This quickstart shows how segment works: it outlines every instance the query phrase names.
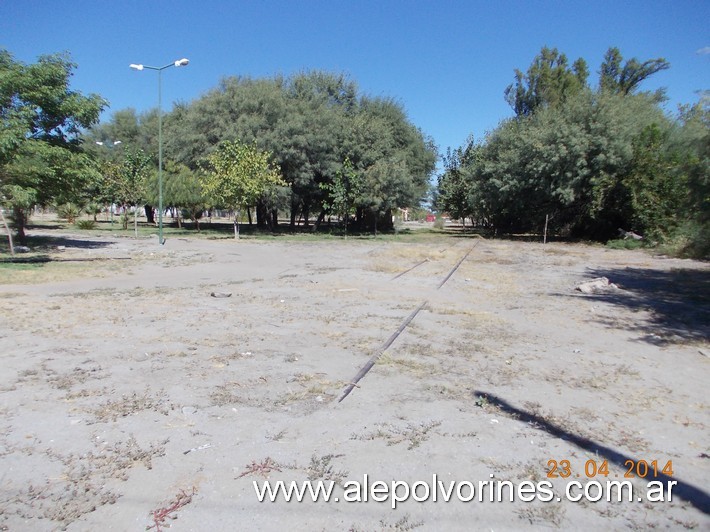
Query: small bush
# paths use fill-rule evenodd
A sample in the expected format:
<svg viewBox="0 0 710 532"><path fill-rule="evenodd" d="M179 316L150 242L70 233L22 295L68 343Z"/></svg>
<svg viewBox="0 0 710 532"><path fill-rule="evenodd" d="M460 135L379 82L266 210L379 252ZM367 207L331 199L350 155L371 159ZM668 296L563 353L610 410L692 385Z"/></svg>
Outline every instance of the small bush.
<svg viewBox="0 0 710 532"><path fill-rule="evenodd" d="M663 240L660 246L660 250L664 253L669 255L706 260L710 259L710 222L702 223L695 221L689 221L676 228L667 238Z"/></svg>
<svg viewBox="0 0 710 532"><path fill-rule="evenodd" d="M82 209L76 205L71 203L67 203L57 206L57 216L60 218L65 220L70 223L74 223L79 216L81 215Z"/></svg>
<svg viewBox="0 0 710 532"><path fill-rule="evenodd" d="M445 222L443 217L439 216L437 216L434 222L433 226L436 230L437 229L443 230L445 226Z"/></svg>
<svg viewBox="0 0 710 532"><path fill-rule="evenodd" d="M91 230L96 228L96 222L93 220L78 220L75 225L78 229L85 230Z"/></svg>

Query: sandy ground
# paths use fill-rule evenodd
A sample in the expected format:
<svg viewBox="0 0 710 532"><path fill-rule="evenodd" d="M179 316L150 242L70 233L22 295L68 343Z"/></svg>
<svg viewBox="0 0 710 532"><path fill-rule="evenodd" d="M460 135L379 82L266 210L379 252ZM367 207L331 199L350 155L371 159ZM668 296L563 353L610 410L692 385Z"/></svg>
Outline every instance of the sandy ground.
<svg viewBox="0 0 710 532"><path fill-rule="evenodd" d="M708 264L580 245L527 243L448 237L426 244L365 240L306 242L171 239L161 248L155 239L94 240L65 234L54 256L63 260L0 279L0 530L285 530L369 530L710 529L710 397L710 269ZM391 502L258 502L252 481L334 480L341 498L348 481L362 481L365 473L371 481L470 481L553 482L555 498L550 502L406 501L391 509ZM566 502L564 489L570 480L619 480L641 460L673 468L655 480L676 481L671 502L650 502L644 494L652 472L633 479L634 502ZM348 382L422 302L428 302L347 398L338 402ZM587 296L573 289L578 282L605 275L621 289ZM568 459L571 477L547 479L555 460L561 472ZM609 474L587 477L584 469L605 463ZM441 289L437 287L471 247L471 253Z"/></svg>

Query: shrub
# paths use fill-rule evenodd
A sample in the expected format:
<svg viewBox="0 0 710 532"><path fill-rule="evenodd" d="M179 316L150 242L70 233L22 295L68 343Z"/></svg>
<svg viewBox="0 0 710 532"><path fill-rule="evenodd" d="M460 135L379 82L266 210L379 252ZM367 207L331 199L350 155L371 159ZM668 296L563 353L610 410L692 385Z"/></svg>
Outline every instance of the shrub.
<svg viewBox="0 0 710 532"><path fill-rule="evenodd" d="M67 203L57 206L57 213L58 217L65 220L70 223L74 223L79 216L81 215L82 209L76 205L71 203Z"/></svg>
<svg viewBox="0 0 710 532"><path fill-rule="evenodd" d="M91 230L96 228L96 222L93 220L78 220L75 225L78 229L87 230Z"/></svg>

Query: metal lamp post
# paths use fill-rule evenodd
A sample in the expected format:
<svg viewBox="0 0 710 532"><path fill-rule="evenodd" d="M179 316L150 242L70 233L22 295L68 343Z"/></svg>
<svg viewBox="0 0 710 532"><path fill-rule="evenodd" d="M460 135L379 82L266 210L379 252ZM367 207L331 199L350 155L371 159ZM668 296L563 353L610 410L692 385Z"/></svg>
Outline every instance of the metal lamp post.
<svg viewBox="0 0 710 532"><path fill-rule="evenodd" d="M189 60L184 58L160 67L156 67L139 64L133 64L129 65L132 69L141 71L145 69L158 71L158 110L159 132L159 171L158 175L159 195L159 210L158 214L159 226L159 244L164 244L163 233L163 191L162 168L162 153L163 149L162 140L162 71L172 66L179 67L189 65Z"/></svg>

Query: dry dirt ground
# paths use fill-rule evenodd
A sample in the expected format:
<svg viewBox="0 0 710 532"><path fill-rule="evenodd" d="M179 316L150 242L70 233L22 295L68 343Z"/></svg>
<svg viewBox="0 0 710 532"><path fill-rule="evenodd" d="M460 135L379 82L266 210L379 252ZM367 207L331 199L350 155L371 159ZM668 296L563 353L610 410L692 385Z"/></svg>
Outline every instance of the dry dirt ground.
<svg viewBox="0 0 710 532"><path fill-rule="evenodd" d="M234 530L369 530L710 529L709 357L710 267L702 263L582 245L528 243L447 237L425 243L360 240L336 241L170 240L161 248L154 239L94 239L65 233L52 255L62 260L23 270L0 269L0 530ZM435 473L440 481L546 481L553 464L569 460L571 477L553 479L555 499L550 502L406 501L393 510L390 502L258 502L253 484L265 480L334 480L338 496L348 481L429 481ZM651 502L642 495L653 473L633 479L634 502L571 502L564 500L565 485L575 478L586 482L585 465L608 464L608 477L597 475L589 480L623 479L628 460L672 465L672 478L659 474L657 481L676 481L671 502ZM424 307L347 398L338 402L347 384L419 305ZM579 281L602 276L621 286L605 294L585 295L573 289ZM441 288L436 288L468 250L470 254Z"/></svg>

